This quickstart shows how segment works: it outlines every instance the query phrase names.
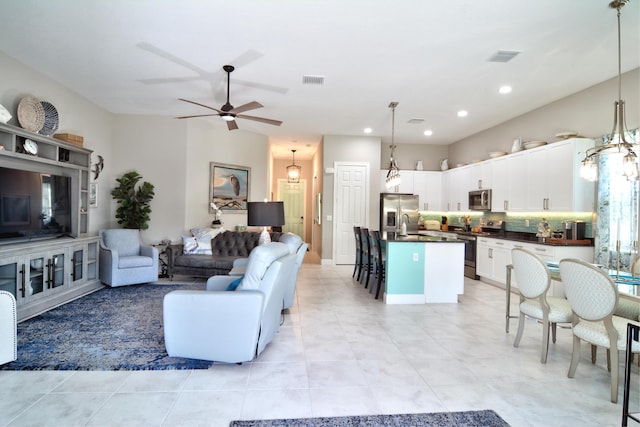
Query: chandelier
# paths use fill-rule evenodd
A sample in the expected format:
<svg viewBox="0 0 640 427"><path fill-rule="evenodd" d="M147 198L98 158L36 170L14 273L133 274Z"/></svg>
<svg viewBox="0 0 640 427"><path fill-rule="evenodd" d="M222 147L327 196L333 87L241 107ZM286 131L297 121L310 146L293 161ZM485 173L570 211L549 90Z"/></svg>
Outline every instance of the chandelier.
<svg viewBox="0 0 640 427"><path fill-rule="evenodd" d="M296 165L295 162L295 154L296 150L292 149L293 164L290 165L286 167L287 171L287 182L290 183L299 183L300 181L301 170L301 166Z"/></svg>
<svg viewBox="0 0 640 427"><path fill-rule="evenodd" d="M396 146L394 141L395 125L395 109L399 102L391 102L388 107L392 109L392 128L391 143L390 147L391 151L390 156L390 162L385 184L387 189L400 185L401 181L401 178L399 173L399 169L394 158L394 153Z"/></svg>
<svg viewBox="0 0 640 427"><path fill-rule="evenodd" d="M622 174L629 180L638 180L638 158L632 143L626 140L626 135L628 131L626 127L625 111L625 103L621 98L621 52L620 9L630 0L615 0L608 4L610 8L617 10L618 50L618 100L614 102L614 115L613 128L605 144L588 149L582 162L580 173L581 177L590 181L596 181L598 178L598 170L597 159L600 154L604 152L612 152L625 153L622 160Z"/></svg>

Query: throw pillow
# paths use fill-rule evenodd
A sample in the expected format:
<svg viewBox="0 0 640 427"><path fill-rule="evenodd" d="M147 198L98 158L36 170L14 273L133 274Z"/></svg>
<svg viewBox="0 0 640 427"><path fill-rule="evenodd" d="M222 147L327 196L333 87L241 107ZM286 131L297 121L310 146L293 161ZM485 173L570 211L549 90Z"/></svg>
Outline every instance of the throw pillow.
<svg viewBox="0 0 640 427"><path fill-rule="evenodd" d="M182 236L183 246L183 254L190 255L198 254L203 255L212 255L211 241L211 237L205 236L201 238Z"/></svg>
<svg viewBox="0 0 640 427"><path fill-rule="evenodd" d="M244 276L240 276L229 284L226 290L229 291L235 291L238 286L242 280Z"/></svg>
<svg viewBox="0 0 640 427"><path fill-rule="evenodd" d="M222 227L218 228L216 228L197 227L191 229L192 236L199 239L204 237L209 236L212 238L225 231Z"/></svg>

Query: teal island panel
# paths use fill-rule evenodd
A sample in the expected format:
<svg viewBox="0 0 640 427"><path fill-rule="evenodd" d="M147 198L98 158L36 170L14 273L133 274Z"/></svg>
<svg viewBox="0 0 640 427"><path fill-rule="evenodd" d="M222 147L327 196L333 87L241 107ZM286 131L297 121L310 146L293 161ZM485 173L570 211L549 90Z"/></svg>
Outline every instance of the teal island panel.
<svg viewBox="0 0 640 427"><path fill-rule="evenodd" d="M419 295L424 294L425 243L399 242L387 241L386 287L386 294Z"/></svg>

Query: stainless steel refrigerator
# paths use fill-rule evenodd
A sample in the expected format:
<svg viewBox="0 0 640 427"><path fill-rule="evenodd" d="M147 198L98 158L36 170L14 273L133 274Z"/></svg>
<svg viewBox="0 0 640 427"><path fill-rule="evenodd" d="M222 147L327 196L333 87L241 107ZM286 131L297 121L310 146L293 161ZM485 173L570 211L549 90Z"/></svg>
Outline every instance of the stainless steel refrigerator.
<svg viewBox="0 0 640 427"><path fill-rule="evenodd" d="M401 232L403 220L406 224L407 230L407 234L418 234L419 204L419 195L396 193L380 193L380 230L384 237L387 232Z"/></svg>

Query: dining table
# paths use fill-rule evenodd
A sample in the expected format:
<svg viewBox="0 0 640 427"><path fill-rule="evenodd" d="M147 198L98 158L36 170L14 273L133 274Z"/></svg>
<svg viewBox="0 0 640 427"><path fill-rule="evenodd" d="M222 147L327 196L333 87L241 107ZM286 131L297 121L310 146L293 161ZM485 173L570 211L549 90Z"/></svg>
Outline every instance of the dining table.
<svg viewBox="0 0 640 427"><path fill-rule="evenodd" d="M618 294L626 303L622 305L626 308L637 305L637 312L640 313L640 276L632 274L628 272L619 271L614 269L604 269L609 275L618 289ZM505 331L509 334L509 323L510 319L520 317L510 315L511 295L512 286L511 281L513 266L514 265L510 264L506 266L506 316ZM561 282L559 263L545 260L545 263L549 269L551 280ZM598 265L594 264L594 266L602 267Z"/></svg>

